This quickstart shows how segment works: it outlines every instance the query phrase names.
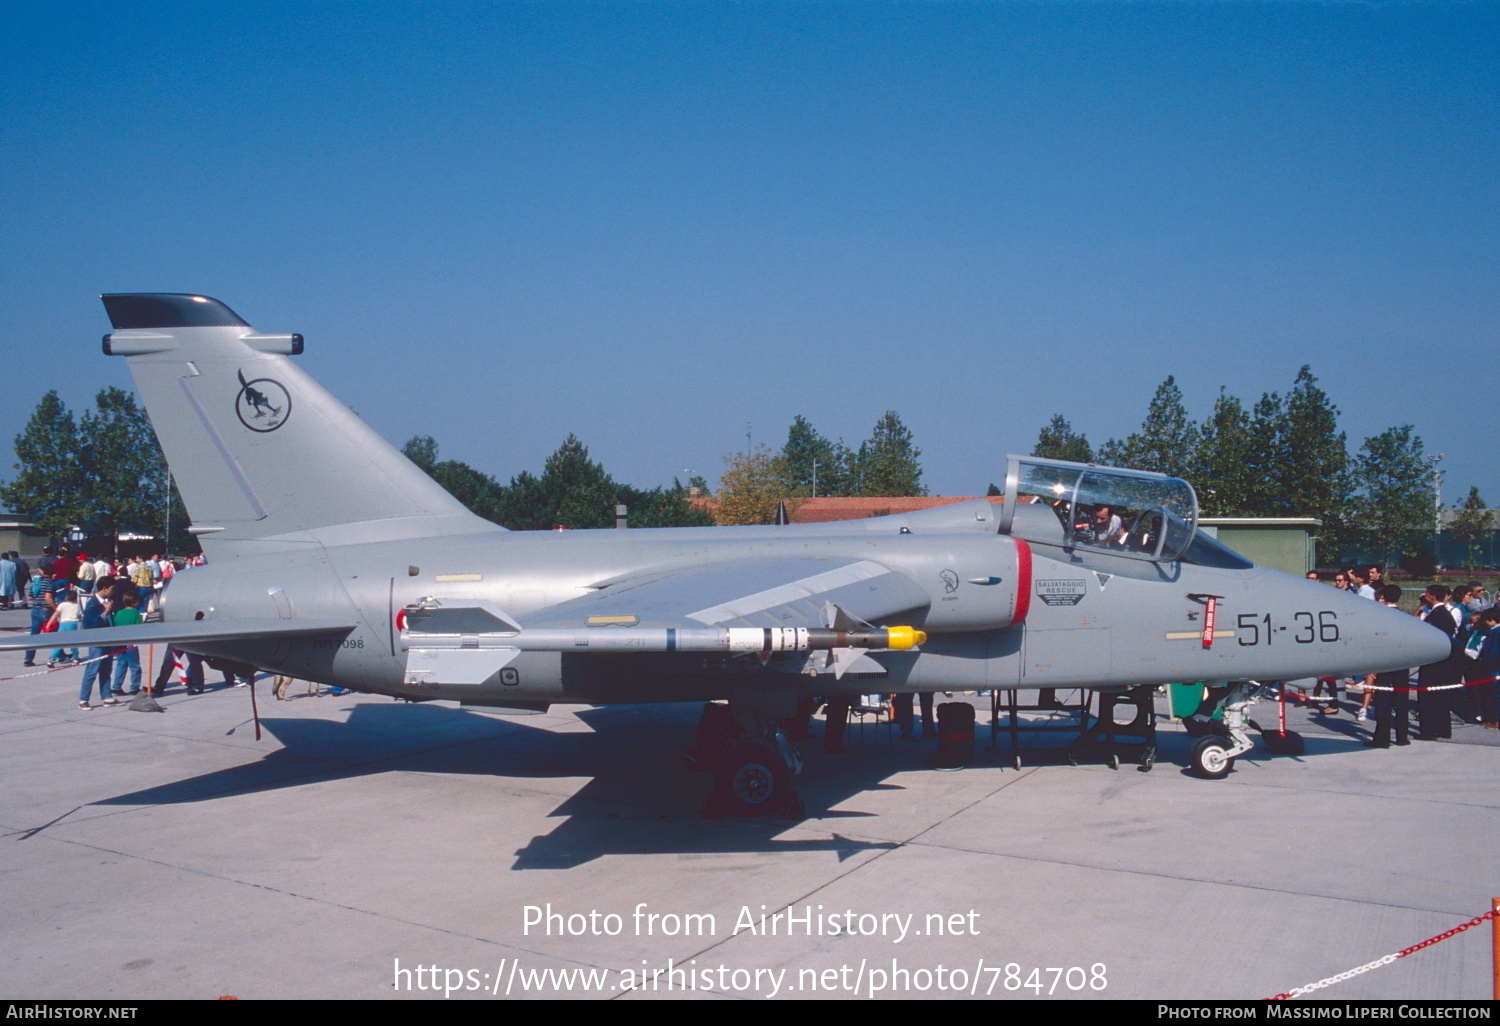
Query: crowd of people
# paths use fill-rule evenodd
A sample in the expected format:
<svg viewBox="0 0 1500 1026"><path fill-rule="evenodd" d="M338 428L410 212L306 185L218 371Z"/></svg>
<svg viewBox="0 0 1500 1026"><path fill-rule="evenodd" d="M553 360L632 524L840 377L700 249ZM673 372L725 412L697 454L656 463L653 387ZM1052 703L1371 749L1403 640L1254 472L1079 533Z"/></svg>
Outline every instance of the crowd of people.
<svg viewBox="0 0 1500 1026"><path fill-rule="evenodd" d="M83 553L74 555L64 545L55 552L49 547L33 568L15 553L0 553L0 606L31 608L31 635L61 634L94 628L138 625L159 609L165 587L176 573L203 563L203 556L180 560L160 555L137 555L118 561L105 557L94 559ZM58 668L83 664L78 709L88 711L97 686L100 706L118 706L123 699L140 693L144 682L138 646L86 646L86 637L71 637L48 653L47 667ZM205 692L204 657L168 646L150 690L159 695L167 690L175 672L190 695ZM225 687L244 687L251 683L250 675L222 669ZM284 699L292 678L277 676L273 690L278 699ZM43 646L39 640L38 648L24 652L24 666L33 667ZM343 695L348 689L334 688L328 694Z"/></svg>
<svg viewBox="0 0 1500 1026"><path fill-rule="evenodd" d="M201 562L203 557L178 561L162 555L134 555L123 560L72 552L64 545L55 550L48 548L32 567L15 552L0 554L0 608L30 608L30 634L40 637L53 633L61 635L85 629L138 624L158 608L164 588L178 571ZM90 647L81 655L81 638L68 638L73 643L51 648L46 662L49 669L84 663L78 708L88 710L95 685L99 689L101 705L118 705L120 698L138 693L142 685L142 671L137 647ZM189 690L202 691L201 664L188 669ZM39 648L25 651L23 666L35 667Z"/></svg>
<svg viewBox="0 0 1500 1026"><path fill-rule="evenodd" d="M1500 673L1500 607L1477 580L1451 589L1440 583L1429 584L1420 594L1417 615L1450 638L1449 657L1417 669L1416 702L1417 730L1410 732L1411 700L1410 668L1353 678L1344 685L1348 693L1362 695L1355 719L1365 721L1374 714L1374 732L1366 746L1377 748L1408 745L1412 739L1427 741L1451 738L1454 715L1497 730L1497 698L1500 688L1495 679ZM1381 565L1347 567L1333 575L1332 586L1388 606L1399 606L1403 589L1385 581ZM1321 677L1311 696L1323 715L1337 715L1339 680ZM1320 581L1322 576L1313 571L1308 578Z"/></svg>

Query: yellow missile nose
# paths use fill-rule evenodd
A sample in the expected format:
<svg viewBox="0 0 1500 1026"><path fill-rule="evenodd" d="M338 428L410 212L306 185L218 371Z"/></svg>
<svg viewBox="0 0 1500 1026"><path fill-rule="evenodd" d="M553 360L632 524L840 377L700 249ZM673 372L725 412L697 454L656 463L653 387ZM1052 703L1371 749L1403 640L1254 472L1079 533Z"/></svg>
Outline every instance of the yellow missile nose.
<svg viewBox="0 0 1500 1026"><path fill-rule="evenodd" d="M908 626L887 628L887 648L894 650L909 650L925 643L928 637L924 631Z"/></svg>

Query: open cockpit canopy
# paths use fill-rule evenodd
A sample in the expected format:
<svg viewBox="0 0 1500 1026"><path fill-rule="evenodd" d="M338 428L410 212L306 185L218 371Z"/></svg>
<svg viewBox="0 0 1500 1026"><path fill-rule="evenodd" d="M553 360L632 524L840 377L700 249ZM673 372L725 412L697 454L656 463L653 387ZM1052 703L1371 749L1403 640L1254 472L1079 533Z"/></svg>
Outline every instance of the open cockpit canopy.
<svg viewBox="0 0 1500 1026"><path fill-rule="evenodd" d="M1030 541L1072 549L1093 549L1123 556L1161 562L1177 561L1187 553L1195 540L1198 511L1196 495L1187 481L1161 474L1030 457L1011 455L1009 459L999 529Z"/></svg>

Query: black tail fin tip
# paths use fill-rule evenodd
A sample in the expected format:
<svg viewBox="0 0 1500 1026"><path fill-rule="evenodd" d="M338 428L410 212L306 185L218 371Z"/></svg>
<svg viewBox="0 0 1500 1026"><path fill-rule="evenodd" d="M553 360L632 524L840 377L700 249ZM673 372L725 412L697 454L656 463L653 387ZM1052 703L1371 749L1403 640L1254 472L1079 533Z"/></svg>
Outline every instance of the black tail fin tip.
<svg viewBox="0 0 1500 1026"><path fill-rule="evenodd" d="M186 294L145 293L141 294L105 294L100 296L115 330L193 327L250 327L247 323L221 302L205 296Z"/></svg>

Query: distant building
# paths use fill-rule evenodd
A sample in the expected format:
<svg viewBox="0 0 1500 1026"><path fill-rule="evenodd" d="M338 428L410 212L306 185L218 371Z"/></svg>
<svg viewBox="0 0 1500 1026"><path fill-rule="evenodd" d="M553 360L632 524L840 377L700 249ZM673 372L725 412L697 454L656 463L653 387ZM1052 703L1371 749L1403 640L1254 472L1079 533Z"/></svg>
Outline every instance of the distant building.
<svg viewBox="0 0 1500 1026"><path fill-rule="evenodd" d="M1314 518L1282 517L1201 517L1198 523L1199 529L1257 564L1300 576L1316 568L1315 534L1322 521Z"/></svg>
<svg viewBox="0 0 1500 1026"><path fill-rule="evenodd" d="M30 560L41 555L43 548L49 544L49 536L42 530L36 526L31 517L15 513L0 512L0 552L18 551L23 558Z"/></svg>
<svg viewBox="0 0 1500 1026"><path fill-rule="evenodd" d="M1458 515L1464 511L1448 509L1442 511L1440 515L1441 528L1445 532L1451 531ZM1492 509L1487 511L1489 518L1487 530L1492 531L1500 531L1500 509Z"/></svg>

